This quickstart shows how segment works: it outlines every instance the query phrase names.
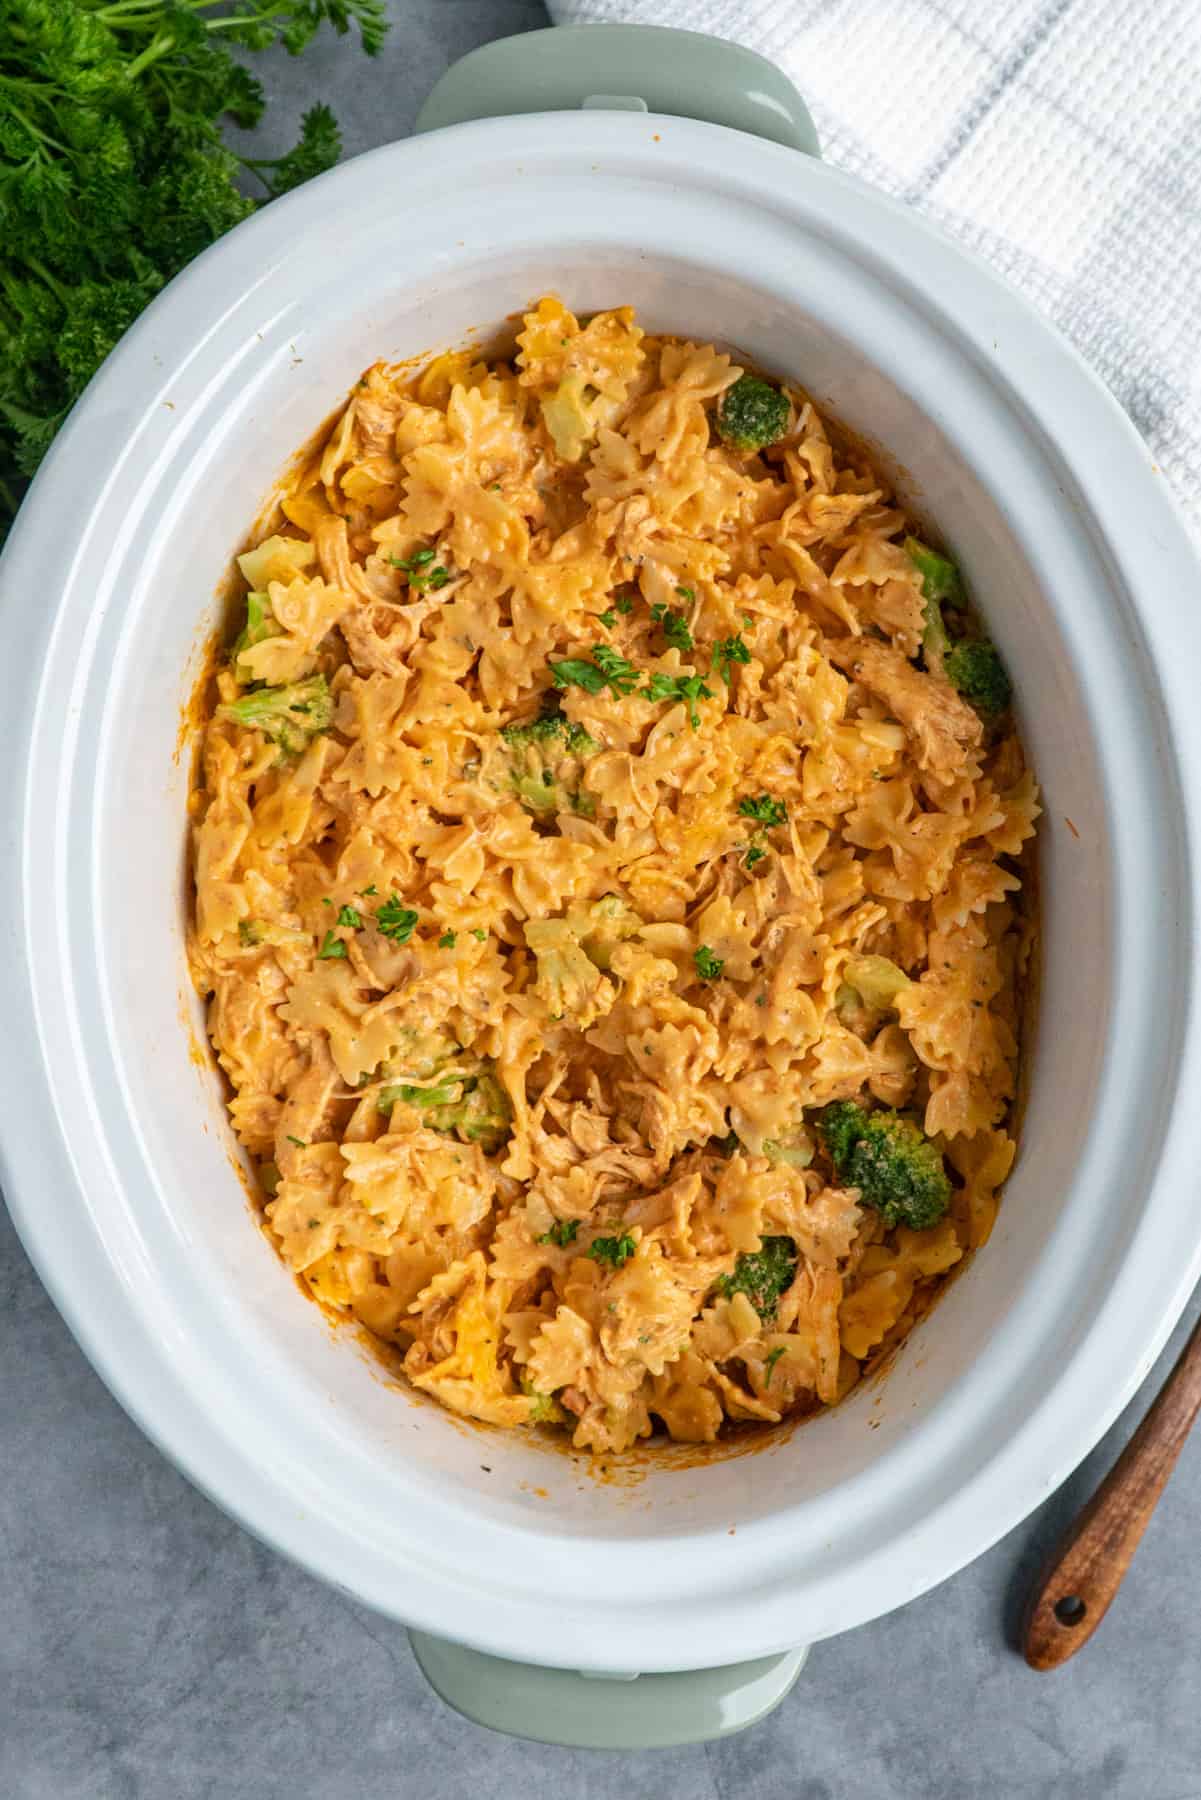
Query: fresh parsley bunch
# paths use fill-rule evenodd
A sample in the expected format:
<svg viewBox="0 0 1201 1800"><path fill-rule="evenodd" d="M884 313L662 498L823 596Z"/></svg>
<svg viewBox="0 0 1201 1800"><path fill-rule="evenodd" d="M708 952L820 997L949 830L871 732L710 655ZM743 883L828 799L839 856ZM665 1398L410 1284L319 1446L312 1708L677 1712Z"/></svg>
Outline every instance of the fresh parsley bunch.
<svg viewBox="0 0 1201 1800"><path fill-rule="evenodd" d="M230 45L257 52L279 42L293 55L303 51L324 21L341 34L357 23L365 52L376 54L387 29L382 0L60 0L2 0L0 21L0 538L32 475L71 406L115 343L153 296L193 257L256 208L237 186L242 169L250 169L270 199L333 165L342 148L334 115L320 102L306 112L298 145L277 160L238 158L221 140L222 117L249 129L265 110L262 86L231 54Z"/></svg>

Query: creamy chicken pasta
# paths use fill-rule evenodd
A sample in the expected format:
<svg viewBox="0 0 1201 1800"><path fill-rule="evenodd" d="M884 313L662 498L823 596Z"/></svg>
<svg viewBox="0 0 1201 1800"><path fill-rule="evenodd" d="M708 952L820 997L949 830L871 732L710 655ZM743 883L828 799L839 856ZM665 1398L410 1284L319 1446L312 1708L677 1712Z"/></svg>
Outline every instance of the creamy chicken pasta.
<svg viewBox="0 0 1201 1800"><path fill-rule="evenodd" d="M579 319L547 297L525 318L512 356L441 355L419 374L375 365L283 497L270 535L241 557L240 632L215 678L194 805L195 909L192 956L238 1137L259 1171L271 1239L315 1295L397 1348L411 1381L458 1413L506 1427L566 1430L577 1447L617 1453L661 1427L676 1440L712 1441L729 1421L773 1421L835 1403L916 1318L953 1264L986 1240L1011 1158L1019 990L1027 942L1019 857L1039 808L1010 715L1006 672L971 614L956 566L919 539L870 460L795 387L764 381L712 346L644 335L627 307Z"/></svg>

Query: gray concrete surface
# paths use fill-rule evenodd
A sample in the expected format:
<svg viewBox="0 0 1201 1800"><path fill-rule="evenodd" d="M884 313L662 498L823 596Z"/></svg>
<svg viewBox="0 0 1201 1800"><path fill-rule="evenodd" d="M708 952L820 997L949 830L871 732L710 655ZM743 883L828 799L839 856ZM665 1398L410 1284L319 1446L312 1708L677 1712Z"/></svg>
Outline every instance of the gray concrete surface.
<svg viewBox="0 0 1201 1800"><path fill-rule="evenodd" d="M1052 1677L1031 1674L1011 1646L1022 1594L1047 1547L1109 1464L1183 1340L1186 1321L1145 1393L1079 1473L1034 1517L966 1571L902 1612L817 1648L798 1687L772 1718L726 1745L658 1755L577 1754L508 1741L462 1722L436 1699L417 1672L403 1631L324 1588L250 1539L186 1483L137 1432L89 1369L26 1261L5 1214L0 1219L0 1800L465 1800L1027 1800L1201 1800L1201 1569L1201 1441L1188 1447L1119 1601L1087 1653ZM422 97L448 61L485 39L547 22L535 0L392 0L395 28L380 62L369 66L330 40L302 62L266 59L282 125L319 93L337 108L352 152L408 130Z"/></svg>

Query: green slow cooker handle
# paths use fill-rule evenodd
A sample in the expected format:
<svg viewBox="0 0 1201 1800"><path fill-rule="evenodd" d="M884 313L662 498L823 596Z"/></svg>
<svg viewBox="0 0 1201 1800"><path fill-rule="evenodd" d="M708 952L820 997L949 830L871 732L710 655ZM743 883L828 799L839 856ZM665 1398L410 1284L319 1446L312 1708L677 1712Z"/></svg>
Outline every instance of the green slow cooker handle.
<svg viewBox="0 0 1201 1800"><path fill-rule="evenodd" d="M415 128L418 133L477 119L580 108L643 111L694 118L738 129L814 156L820 155L818 136L805 103L789 79L768 60L744 47L697 32L655 26L596 24L543 29L485 44L458 61L440 79L420 111Z"/></svg>
<svg viewBox="0 0 1201 1800"><path fill-rule="evenodd" d="M748 1728L772 1710L788 1693L807 1659L808 1647L725 1667L664 1674L585 1673L505 1660L412 1630L409 1637L417 1660L429 1683L446 1703L473 1722L507 1734L566 1747L604 1749L655 1749L718 1739Z"/></svg>
<svg viewBox="0 0 1201 1800"><path fill-rule="evenodd" d="M645 112L694 118L738 129L817 157L818 138L809 112L794 86L774 65L747 49L696 32L648 26L614 24L551 28L485 44L445 72L420 111L415 128L420 133L477 119L580 108ZM787 1694L805 1662L807 1646L730 1666L664 1674L578 1672L510 1661L415 1631L409 1634L418 1663L439 1697L470 1720L501 1732L564 1746L617 1749L661 1748L725 1737L758 1721Z"/></svg>

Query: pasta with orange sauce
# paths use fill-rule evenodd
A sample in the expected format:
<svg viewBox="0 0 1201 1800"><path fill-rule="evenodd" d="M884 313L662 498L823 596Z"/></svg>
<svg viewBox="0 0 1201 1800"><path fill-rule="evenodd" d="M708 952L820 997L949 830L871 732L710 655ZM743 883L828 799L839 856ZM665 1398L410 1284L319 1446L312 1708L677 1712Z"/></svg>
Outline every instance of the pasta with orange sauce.
<svg viewBox="0 0 1201 1800"><path fill-rule="evenodd" d="M239 1140L260 1172L270 1236L316 1296L401 1350L410 1380L456 1412L502 1426L568 1429L577 1448L618 1453L660 1426L677 1440L712 1441L730 1420L768 1423L835 1403L916 1318L953 1265L986 1240L1012 1159L1019 991L1030 922L1021 909L1021 855L1039 808L1009 712L972 683L988 656L952 565L919 542L871 461L793 387L768 385L713 347L644 335L626 307L581 320L547 297L526 316L512 360L446 353L415 377L378 364L365 374L321 449L284 493L276 530L238 560L248 588L244 625L216 679L195 801L192 960Z"/></svg>

